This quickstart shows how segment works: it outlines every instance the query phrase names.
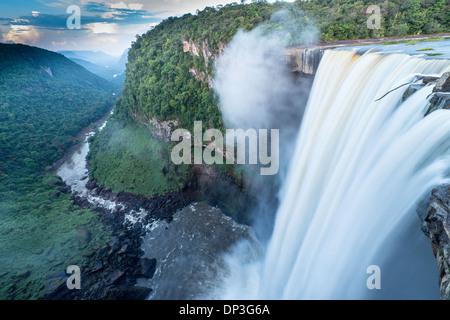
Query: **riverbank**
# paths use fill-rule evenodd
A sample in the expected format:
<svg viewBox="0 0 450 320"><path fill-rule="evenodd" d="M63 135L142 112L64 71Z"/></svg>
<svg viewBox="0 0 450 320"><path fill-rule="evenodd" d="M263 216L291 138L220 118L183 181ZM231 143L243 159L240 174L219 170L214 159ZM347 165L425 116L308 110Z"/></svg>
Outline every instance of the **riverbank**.
<svg viewBox="0 0 450 320"><path fill-rule="evenodd" d="M81 276L82 290L69 290L66 285L67 276L63 270L47 276L47 290L45 299L54 300L117 300L128 299L139 300L144 299L151 293L151 288L141 288L135 286L136 280L141 277L148 277L152 276L148 259L142 258L144 253L141 249L142 239L146 234L153 223L162 220L170 222L174 213L193 201L188 194L174 192L150 198L125 192L113 193L111 189L107 189L99 186L97 180L89 180L89 164L86 158L89 152L89 138L104 128L112 110L97 121L83 129L77 136L79 143L74 146L58 161L52 167L52 173L57 175L62 179L54 184L61 192L70 195L70 199L76 207L96 213L103 229L109 230L110 235L107 241L84 253L84 257L89 260L82 264ZM89 243L93 232L87 227L79 230L84 242Z"/></svg>
<svg viewBox="0 0 450 320"><path fill-rule="evenodd" d="M115 194L98 186L94 180L87 184L90 191L94 194L117 204L117 210L110 210L90 202L84 197L73 195L71 199L79 207L95 211L99 215L101 223L111 229L111 237L108 242L89 254L91 268L81 270L81 280L82 286L81 290L68 290L66 284L67 274L59 272L48 277L52 280L59 280L59 285L52 288L47 292L46 299L51 300L142 300L148 297L153 289L136 286L138 278L151 278L155 270L152 261L144 257L144 253L141 248L143 239L152 224L162 220L169 222L172 220L173 214L191 202L190 198L186 195L181 193L174 193L163 196L151 198L124 193ZM71 187L62 182L62 186L68 194L72 192ZM86 239L90 238L90 230L83 230ZM140 215L143 209L146 213L144 216Z"/></svg>
<svg viewBox="0 0 450 320"><path fill-rule="evenodd" d="M86 138L90 135L95 133L95 132L103 127L106 123L108 119L114 112L114 106L108 112L104 114L101 118L87 126L80 131L75 138L76 144L67 149L63 157L62 157L52 164L49 170L45 171L44 174L57 174L57 170L74 155L75 152L79 151L80 147L86 142Z"/></svg>

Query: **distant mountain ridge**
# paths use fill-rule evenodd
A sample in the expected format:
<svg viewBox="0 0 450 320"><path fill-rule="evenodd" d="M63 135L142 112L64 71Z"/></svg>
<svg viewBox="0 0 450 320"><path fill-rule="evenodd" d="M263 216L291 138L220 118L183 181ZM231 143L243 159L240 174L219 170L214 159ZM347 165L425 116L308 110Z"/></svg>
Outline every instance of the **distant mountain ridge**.
<svg viewBox="0 0 450 320"><path fill-rule="evenodd" d="M113 92L113 88L110 82L94 74L60 54L52 52L47 50L20 44L0 44L0 70L1 82L5 84L13 82L15 86L20 85L24 85L30 87L27 82L34 80L28 73L40 73L45 72L51 78L45 78L41 79L61 81L73 85L78 85L92 89ZM28 80L23 82L17 80Z"/></svg>
<svg viewBox="0 0 450 320"><path fill-rule="evenodd" d="M102 77L103 78L114 83L117 88L121 89L125 78L125 70L128 57L129 48L119 57L115 57L100 51L60 51L58 52L74 62L82 66L91 72Z"/></svg>
<svg viewBox="0 0 450 320"><path fill-rule="evenodd" d="M3 173L7 175L13 174L21 176L25 173L30 173L37 169L41 170L63 155L64 150L73 143L72 139L81 129L99 118L113 106L115 89L112 83L94 74L60 54L35 47L19 44L0 44L0 138L3 142L0 152L0 179Z"/></svg>

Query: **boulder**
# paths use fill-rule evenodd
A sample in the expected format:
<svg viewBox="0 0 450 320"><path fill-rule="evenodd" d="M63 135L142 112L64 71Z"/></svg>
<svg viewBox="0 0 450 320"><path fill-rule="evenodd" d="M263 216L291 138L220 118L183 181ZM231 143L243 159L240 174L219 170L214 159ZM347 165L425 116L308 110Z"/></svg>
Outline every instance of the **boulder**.
<svg viewBox="0 0 450 320"><path fill-rule="evenodd" d="M104 281L105 285L108 286L116 284L120 281L125 274L125 273L119 270L115 270L107 276Z"/></svg>
<svg viewBox="0 0 450 320"><path fill-rule="evenodd" d="M442 75L442 76L437 82L437 83L434 89L433 88L433 92L450 92L450 72L447 72Z"/></svg>
<svg viewBox="0 0 450 320"><path fill-rule="evenodd" d="M153 277L156 270L156 266L157 260L155 259L142 258L141 261L140 276L141 276L148 279L154 278Z"/></svg>

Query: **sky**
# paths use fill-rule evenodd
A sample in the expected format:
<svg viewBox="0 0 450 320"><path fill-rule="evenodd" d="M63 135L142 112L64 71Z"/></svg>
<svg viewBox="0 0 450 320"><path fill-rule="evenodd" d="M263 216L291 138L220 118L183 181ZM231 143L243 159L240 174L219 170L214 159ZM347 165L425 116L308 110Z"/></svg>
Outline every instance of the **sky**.
<svg viewBox="0 0 450 320"><path fill-rule="evenodd" d="M142 34L169 16L178 16L188 13L193 13L206 7L235 2L241 2L239 0L88 0L0 0L0 42L11 42L31 45L54 51L77 50L102 51L111 55L118 56L131 46L137 34ZM74 11L67 12L69 6L74 5L80 7L80 29L69 29L67 21L73 22L77 20L69 19Z"/></svg>

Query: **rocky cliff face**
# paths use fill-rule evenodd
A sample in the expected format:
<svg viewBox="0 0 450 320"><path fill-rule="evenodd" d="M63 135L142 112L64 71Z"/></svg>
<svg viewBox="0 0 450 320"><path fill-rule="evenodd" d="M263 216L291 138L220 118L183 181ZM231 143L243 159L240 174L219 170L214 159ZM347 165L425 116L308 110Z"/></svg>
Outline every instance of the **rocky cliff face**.
<svg viewBox="0 0 450 320"><path fill-rule="evenodd" d="M289 65L291 65L293 72L308 76L315 75L324 52L323 48L303 48L292 48L286 50L286 58Z"/></svg>
<svg viewBox="0 0 450 320"><path fill-rule="evenodd" d="M442 299L446 300L450 300L450 185L444 185L432 191L429 207L425 217L422 217L423 221L422 229L427 236L431 241L432 249L438 264L440 289ZM436 85L433 91L433 95L430 100L430 107L427 112L427 114L439 109L450 109L450 72L446 72L440 79L434 79Z"/></svg>
<svg viewBox="0 0 450 320"><path fill-rule="evenodd" d="M422 230L428 236L431 241L431 246L438 264L440 289L442 299L446 300L450 300L450 185L446 185L433 190L430 201L429 211L423 221Z"/></svg>
<svg viewBox="0 0 450 320"><path fill-rule="evenodd" d="M295 48L290 48L286 50L286 62L291 68L292 72L297 73L303 76L313 76L316 72L323 55L327 47L297 47ZM217 52L212 52L206 40L201 43L197 43L190 39L182 40L184 53L190 53L193 58L197 57L202 59L206 69L210 68L210 64L214 61L216 57L222 54L226 48L226 43L219 43ZM213 78L208 72L199 70L194 66L192 66L189 71L196 79L204 83L207 83L210 88L212 88Z"/></svg>
<svg viewBox="0 0 450 320"><path fill-rule="evenodd" d="M221 54L225 48L225 46L223 43L219 43L219 48L217 52L213 52L210 48L207 39L202 42L203 43L198 43L190 39L182 41L183 45L183 49L184 53L190 53L193 58L197 57L202 59L204 67L207 71L210 66L210 63L214 60L216 56ZM204 83L208 84L209 88L212 88L213 79L210 73L204 70L200 70L194 65L188 71L198 80Z"/></svg>

